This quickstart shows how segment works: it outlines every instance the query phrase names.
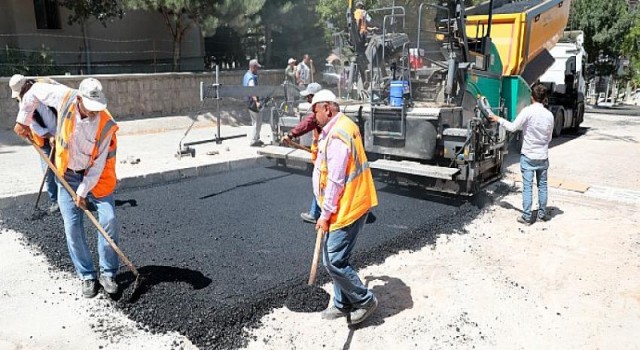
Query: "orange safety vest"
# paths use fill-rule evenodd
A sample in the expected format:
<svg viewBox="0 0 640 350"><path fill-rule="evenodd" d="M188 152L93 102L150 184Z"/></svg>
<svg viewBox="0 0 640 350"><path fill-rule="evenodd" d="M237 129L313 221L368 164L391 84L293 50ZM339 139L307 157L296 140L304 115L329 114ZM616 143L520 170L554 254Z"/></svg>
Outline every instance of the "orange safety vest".
<svg viewBox="0 0 640 350"><path fill-rule="evenodd" d="M37 134L31 127L31 138L34 143L39 147L41 148L44 147L45 143L45 139Z"/></svg>
<svg viewBox="0 0 640 350"><path fill-rule="evenodd" d="M116 133L118 127L110 113L106 109L99 114L99 124L95 138L95 146L87 170L91 167L98 156L98 152L101 146L109 136L111 136L105 165L102 173L97 183L91 192L96 198L103 198L113 193L117 180L115 171L117 142ZM75 123L75 116L77 90L70 90L63 99L59 107L56 142L56 165L59 172L63 174L66 172L69 161L69 145L70 139Z"/></svg>
<svg viewBox="0 0 640 350"><path fill-rule="evenodd" d="M367 30L366 15L366 11L363 9L356 9L354 12L354 18L359 28L359 33L362 34L366 34Z"/></svg>
<svg viewBox="0 0 640 350"><path fill-rule="evenodd" d="M316 129L313 130L313 140L311 146L311 159L312 163L315 163L317 156L318 147L319 133L316 127Z"/></svg>
<svg viewBox="0 0 640 350"><path fill-rule="evenodd" d="M360 132L356 124L343 113L335 117L339 118L330 131L324 144L323 158L320 165L320 171L318 204L322 207L328 172L326 151L329 139L338 139L345 143L351 150L346 170L345 187L338 204L336 212L331 215L329 222L329 231L333 231L347 226L353 223L378 204L377 196L371 172L364 148Z"/></svg>

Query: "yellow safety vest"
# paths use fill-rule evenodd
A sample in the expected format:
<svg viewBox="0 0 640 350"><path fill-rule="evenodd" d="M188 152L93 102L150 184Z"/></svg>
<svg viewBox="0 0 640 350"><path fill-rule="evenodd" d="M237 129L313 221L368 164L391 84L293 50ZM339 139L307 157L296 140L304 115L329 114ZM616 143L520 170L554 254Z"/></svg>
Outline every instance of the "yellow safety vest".
<svg viewBox="0 0 640 350"><path fill-rule="evenodd" d="M327 162L327 146L329 140L337 139L345 143L351 150L346 170L345 186L336 211L331 217L329 221L330 226L329 231L333 231L350 225L378 204L377 195L359 129L355 123L343 113L335 117L339 118L334 125L327 136L320 166L319 192L318 202L321 207L324 200L324 191L326 187L328 171Z"/></svg>

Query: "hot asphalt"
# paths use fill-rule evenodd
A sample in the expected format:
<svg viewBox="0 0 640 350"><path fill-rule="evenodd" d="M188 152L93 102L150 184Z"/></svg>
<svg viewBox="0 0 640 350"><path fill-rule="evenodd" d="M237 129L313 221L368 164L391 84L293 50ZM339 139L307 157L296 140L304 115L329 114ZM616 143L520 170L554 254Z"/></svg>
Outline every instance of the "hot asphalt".
<svg viewBox="0 0 640 350"><path fill-rule="evenodd" d="M133 278L123 264L118 279L124 290L121 295L112 296L113 302L141 326L154 332L179 331L201 348L233 348L242 346L246 340L243 328L257 326L260 318L274 308L282 306L288 296L308 279L315 237L314 225L301 222L299 213L308 209L312 197L309 173L274 167L259 167L153 186L120 190L116 194L118 220L120 224L120 246L138 268L146 280L140 295L129 301ZM438 234L448 234L460 229L480 211L465 201L434 198L419 190L376 183L380 204L359 237L353 261L360 267L381 262L388 256L404 249L415 249L434 243ZM15 205L0 211L0 226L24 233L26 240L40 249L56 268L73 271L68 255L61 216L52 215L33 220L31 202L18 200ZM90 244L95 251L96 234L85 219ZM323 268L318 276L318 284L329 282Z"/></svg>

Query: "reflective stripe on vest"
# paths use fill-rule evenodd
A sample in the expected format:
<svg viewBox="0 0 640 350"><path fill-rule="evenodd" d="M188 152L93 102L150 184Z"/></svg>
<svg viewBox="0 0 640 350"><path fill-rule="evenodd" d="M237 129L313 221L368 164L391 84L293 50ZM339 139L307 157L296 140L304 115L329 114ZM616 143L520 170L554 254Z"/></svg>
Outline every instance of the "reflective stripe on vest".
<svg viewBox="0 0 640 350"><path fill-rule="evenodd" d="M377 205L377 196L371 173L358 127L349 118L342 114L336 122L327 136L326 141L323 145L324 152L320 167L320 171L318 203L322 207L324 199L328 171L327 166L327 149L329 140L338 139L345 143L351 150L346 169L346 174L343 192L338 202L337 210L332 215L329 221L331 231L350 225L369 211L370 208Z"/></svg>
<svg viewBox="0 0 640 350"><path fill-rule="evenodd" d="M117 144L116 134L118 127L110 113L106 110L99 112L99 123L95 137L95 145L88 166L86 170L90 169L93 165L101 148L108 146L105 165L98 181L90 192L97 198L101 198L110 195L115 188L117 180L115 171ZM76 102L77 90L70 90L65 96L60 104L59 115L64 116L58 119L56 143L56 165L60 173L66 172L69 161L69 142L75 126L75 114L77 106ZM109 145L104 144L109 138Z"/></svg>

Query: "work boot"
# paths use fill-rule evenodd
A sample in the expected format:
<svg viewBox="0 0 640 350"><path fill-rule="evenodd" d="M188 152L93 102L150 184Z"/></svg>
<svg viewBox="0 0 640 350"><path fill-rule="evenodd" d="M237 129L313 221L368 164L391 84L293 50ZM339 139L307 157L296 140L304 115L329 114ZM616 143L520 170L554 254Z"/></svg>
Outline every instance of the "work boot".
<svg viewBox="0 0 640 350"><path fill-rule="evenodd" d="M88 298L92 298L96 296L97 294L97 289L96 280L94 279L90 279L86 280L82 280L82 293L83 297Z"/></svg>
<svg viewBox="0 0 640 350"><path fill-rule="evenodd" d="M101 275L99 279L99 282L102 286L105 291L110 294L116 294L118 290L118 286L114 279L112 277Z"/></svg>
<svg viewBox="0 0 640 350"><path fill-rule="evenodd" d="M550 218L546 215L542 216L538 216L537 219L538 220L544 222L546 222L550 220Z"/></svg>
<svg viewBox="0 0 640 350"><path fill-rule="evenodd" d="M300 214L300 216L304 222L315 224L318 221L312 215L306 212L304 212Z"/></svg>
<svg viewBox="0 0 640 350"><path fill-rule="evenodd" d="M250 144L250 147L261 147L265 144L260 140L257 140L259 141L256 141Z"/></svg>
<svg viewBox="0 0 640 350"><path fill-rule="evenodd" d="M364 321L375 311L378 306L378 301L375 295L370 303L365 307L356 309L350 312L350 316L347 320L349 325L353 325L358 324Z"/></svg>
<svg viewBox="0 0 640 350"><path fill-rule="evenodd" d="M329 320L333 320L341 317L345 317L349 314L349 310L343 309L337 307L331 303L331 305L321 313L321 315L322 319Z"/></svg>
<svg viewBox="0 0 640 350"><path fill-rule="evenodd" d="M526 226L529 226L533 224L531 222L526 220L521 216L520 215L517 219L517 222L522 224Z"/></svg>
<svg viewBox="0 0 640 350"><path fill-rule="evenodd" d="M52 214L53 214L59 211L59 205L55 202L51 204L48 210L49 213Z"/></svg>

